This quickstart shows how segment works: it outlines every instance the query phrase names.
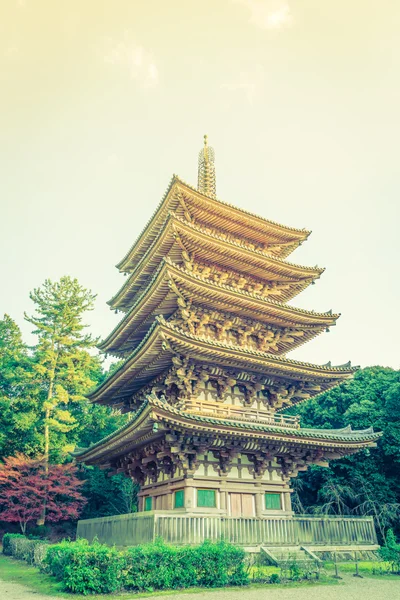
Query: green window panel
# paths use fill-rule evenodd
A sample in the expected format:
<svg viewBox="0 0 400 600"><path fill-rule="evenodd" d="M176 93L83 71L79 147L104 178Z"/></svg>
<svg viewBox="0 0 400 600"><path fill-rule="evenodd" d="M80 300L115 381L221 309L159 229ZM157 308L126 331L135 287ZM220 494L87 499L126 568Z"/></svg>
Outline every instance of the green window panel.
<svg viewBox="0 0 400 600"><path fill-rule="evenodd" d="M184 489L175 491L174 498L174 504L175 508L183 508L184 506Z"/></svg>
<svg viewBox="0 0 400 600"><path fill-rule="evenodd" d="M280 510L281 508L281 494L275 493L266 493L265 496L265 506L267 510Z"/></svg>
<svg viewBox="0 0 400 600"><path fill-rule="evenodd" d="M216 507L216 494L215 490L203 489L197 489L197 507Z"/></svg>
<svg viewBox="0 0 400 600"><path fill-rule="evenodd" d="M144 510L147 511L151 511L152 509L152 497L148 496L149 497L145 497L145 503Z"/></svg>

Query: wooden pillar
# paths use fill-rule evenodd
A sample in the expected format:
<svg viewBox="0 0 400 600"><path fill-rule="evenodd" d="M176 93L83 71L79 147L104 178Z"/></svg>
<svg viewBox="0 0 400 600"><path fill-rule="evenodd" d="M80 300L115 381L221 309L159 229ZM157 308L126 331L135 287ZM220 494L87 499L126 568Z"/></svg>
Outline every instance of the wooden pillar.
<svg viewBox="0 0 400 600"><path fill-rule="evenodd" d="M221 490L219 494L220 494L220 504L219 508L225 512L226 515L228 511L228 492L224 490Z"/></svg>
<svg viewBox="0 0 400 600"><path fill-rule="evenodd" d="M291 496L290 492L284 492L283 496L284 498L284 508L285 512L292 512Z"/></svg>
<svg viewBox="0 0 400 600"><path fill-rule="evenodd" d="M185 491L185 498L184 502L186 510L191 510L196 507L196 499L195 495L196 489L193 484L193 479L188 480L190 479L186 480Z"/></svg>
<svg viewBox="0 0 400 600"><path fill-rule="evenodd" d="M256 517L260 518L264 509L264 494L263 490L258 490L255 495L255 507Z"/></svg>

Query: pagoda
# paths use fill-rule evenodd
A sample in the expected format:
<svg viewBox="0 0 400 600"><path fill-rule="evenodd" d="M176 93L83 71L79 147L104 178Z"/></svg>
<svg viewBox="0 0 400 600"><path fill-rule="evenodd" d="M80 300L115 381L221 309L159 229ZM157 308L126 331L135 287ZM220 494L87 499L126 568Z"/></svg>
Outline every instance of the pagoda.
<svg viewBox="0 0 400 600"><path fill-rule="evenodd" d="M375 445L378 434L369 429L361 431L300 428L298 417L285 415L286 408L316 396L351 377L356 369L349 363L340 366L311 364L290 359L286 354L335 325L340 314L311 312L286 304L321 276L323 268L301 266L286 259L311 233L277 224L217 199L214 154L206 139L200 152L197 190L175 175L151 219L117 268L126 275L126 282L109 302L111 309L124 312L122 320L100 345L101 351L124 361L90 396L91 401L129 412L129 420L120 430L77 454L78 461L123 472L140 484L139 513L265 519L272 517L292 517L290 481L310 465L327 466L330 461Z"/></svg>

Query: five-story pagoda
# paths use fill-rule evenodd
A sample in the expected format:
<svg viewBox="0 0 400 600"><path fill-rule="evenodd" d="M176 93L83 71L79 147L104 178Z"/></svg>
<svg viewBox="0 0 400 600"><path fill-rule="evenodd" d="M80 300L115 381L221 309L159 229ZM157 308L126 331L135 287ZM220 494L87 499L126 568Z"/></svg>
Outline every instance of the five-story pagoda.
<svg viewBox="0 0 400 600"><path fill-rule="evenodd" d="M378 435L371 431L302 429L296 417L283 415L282 410L322 392L352 376L355 369L349 364L334 367L329 363L321 366L288 359L285 354L334 325L339 315L302 310L286 303L318 278L324 269L300 266L285 260L311 233L276 224L216 199L214 155L206 140L200 153L198 190L174 176L165 195L145 229L117 267L128 276L126 282L109 303L113 309L125 312L123 319L99 347L106 353L124 359L123 365L91 394L90 400L129 411L132 418L121 430L76 455L79 461L124 472L141 484L139 510L204 515L265 518L272 515L291 515L290 479L312 464L327 465L329 461L373 445Z"/></svg>

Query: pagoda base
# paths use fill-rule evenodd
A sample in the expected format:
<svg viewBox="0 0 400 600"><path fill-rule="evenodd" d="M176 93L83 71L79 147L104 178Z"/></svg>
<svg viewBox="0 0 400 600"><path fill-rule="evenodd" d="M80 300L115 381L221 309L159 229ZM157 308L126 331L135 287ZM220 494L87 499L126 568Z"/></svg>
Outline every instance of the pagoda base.
<svg viewBox="0 0 400 600"><path fill-rule="evenodd" d="M139 512L154 511L172 511L178 514L184 513L194 515L236 517L292 516L291 491L289 485L280 478L273 481L265 481L252 479L246 480L241 480L225 477L216 478L195 476L193 477L178 477L153 484L143 485L138 495L139 505Z"/></svg>
<svg viewBox="0 0 400 600"><path fill-rule="evenodd" d="M216 515L181 514L175 511L154 511L113 516L78 521L77 537L87 539L90 543L95 537L102 543L124 547L153 542L161 537L165 542L179 545L186 544L199 544L206 540L224 540L244 547L249 550L259 551L262 546L280 546L335 547L356 549L375 550L378 546L374 524L372 517L332 517L304 515L278 516L267 516L259 518L231 517Z"/></svg>

